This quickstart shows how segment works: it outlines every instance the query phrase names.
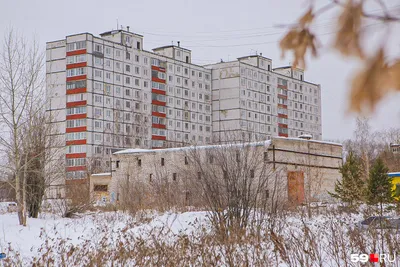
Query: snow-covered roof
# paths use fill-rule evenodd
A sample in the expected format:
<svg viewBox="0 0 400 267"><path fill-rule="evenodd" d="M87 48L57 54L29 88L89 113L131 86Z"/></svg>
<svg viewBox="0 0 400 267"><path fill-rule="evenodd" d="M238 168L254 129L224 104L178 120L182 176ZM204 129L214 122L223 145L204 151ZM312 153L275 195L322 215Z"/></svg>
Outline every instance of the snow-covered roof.
<svg viewBox="0 0 400 267"><path fill-rule="evenodd" d="M275 136L277 137L273 137L273 139L280 139L291 140L307 142L311 142L325 144L327 144L341 146L343 145L340 143L332 142L328 141L316 140L311 139L311 140L304 139L300 138L290 137L283 137Z"/></svg>
<svg viewBox="0 0 400 267"><path fill-rule="evenodd" d="M156 149L136 149L138 148L131 149L127 149L119 151L114 153L116 155L122 154L147 153L158 153L176 151L186 151L192 149L211 149L227 147L233 147L254 146L269 146L271 142L272 141L268 140L264 141L247 143L232 143L228 144L212 145L196 146L178 147L174 148Z"/></svg>
<svg viewBox="0 0 400 267"><path fill-rule="evenodd" d="M90 176L111 176L111 173L109 172L105 173L101 173L93 174Z"/></svg>

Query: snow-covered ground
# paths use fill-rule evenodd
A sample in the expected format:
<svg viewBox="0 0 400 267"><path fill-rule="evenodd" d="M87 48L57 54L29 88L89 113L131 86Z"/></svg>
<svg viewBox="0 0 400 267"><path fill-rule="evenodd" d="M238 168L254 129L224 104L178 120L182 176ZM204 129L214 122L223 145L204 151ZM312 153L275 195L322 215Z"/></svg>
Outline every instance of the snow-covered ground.
<svg viewBox="0 0 400 267"><path fill-rule="evenodd" d="M18 258L17 262L23 265L28 265L36 258L45 256L45 261L64 256L69 257L69 266L85 266L100 254L107 259L100 251L110 253L114 259L121 260L117 266L126 266L126 256L117 255L123 249L134 255L141 252L137 245L141 242L145 242L145 250L154 249L154 251L130 261L128 265L141 259L149 260L150 264L145 261L146 265L158 266L158 254L162 252L165 265L173 266L182 260L187 260L184 265L188 263L195 265L209 261L208 264L219 263L225 264L233 252L235 263L241 265L240 255L245 255L246 259L257 265L263 260L269 260L272 266L278 265L283 266L302 264L308 265L307 259L314 265L321 261L324 266L342 266L344 258L350 259L350 253L373 253L372 249L376 246L370 233L361 232L360 236L365 239L365 244L359 245L369 251L359 251L360 247L351 243L356 239L350 239L347 232L366 216L366 212L362 209L357 213L339 213L336 206L324 208L321 213L314 211L312 217L308 218L306 213L297 212L287 212L273 222L272 231L276 237L272 237L271 233L264 233L259 245L249 242L250 246L244 244L234 245L237 251L227 250L225 245L203 237L212 235L211 227L207 219L207 212L203 211L158 213L153 211L139 213L134 216L120 212L96 212L83 214L77 218L64 218L48 213L42 213L38 219L28 218L28 225L24 227L18 225L18 218L15 212L0 211L0 253L4 252L10 257ZM342 242L341 258L337 264L329 249L333 246L337 236L338 243ZM296 253L296 244L304 247L306 251L313 250L314 254L299 256L291 253ZM189 239L189 245L180 239L186 235ZM400 240L400 232L391 237ZM59 258L53 266L57 266L62 260ZM201 242L209 242L203 248ZM94 250L93 255L83 258ZM290 254L287 258L283 258L286 252ZM301 257L306 261L301 263ZM394 215L394 211L387 213ZM181 252L183 256L176 256ZM249 256L253 252L253 259ZM160 249L156 246L165 246ZM177 253L173 256L175 249Z"/></svg>
<svg viewBox="0 0 400 267"><path fill-rule="evenodd" d="M192 212L176 213L168 212L163 214L151 213L145 214L138 218L119 212L91 213L85 214L78 218L62 218L54 214L44 213L40 214L39 218L28 218L28 222L26 227L19 225L17 213L6 213L0 214L0 253L5 251L9 244L15 250L19 252L22 257L27 259L38 256L38 250L46 241L59 238L67 240L72 244L76 245L83 244L87 239L96 242L100 240L111 232L118 232L128 228L131 233L138 236L145 236L152 232L157 231L162 233L165 238L171 238L182 233L189 234L202 226L206 226L206 212ZM102 229L107 229L107 232L103 232Z"/></svg>

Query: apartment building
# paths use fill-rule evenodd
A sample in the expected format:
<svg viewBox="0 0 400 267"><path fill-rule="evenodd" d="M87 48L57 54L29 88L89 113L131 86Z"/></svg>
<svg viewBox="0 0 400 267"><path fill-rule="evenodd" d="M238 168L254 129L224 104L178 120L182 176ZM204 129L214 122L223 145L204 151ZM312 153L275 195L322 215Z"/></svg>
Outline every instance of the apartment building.
<svg viewBox="0 0 400 267"><path fill-rule="evenodd" d="M232 137L226 133L241 131L245 136L238 137L247 140L262 140L269 139L273 136L292 137L297 137L301 135L311 135L313 139L321 140L322 136L321 123L321 86L305 81L303 70L291 67L273 68L271 59L258 55L245 57L239 58L235 61L212 64L205 67L212 69L213 115L213 131L215 140L221 140Z"/></svg>
<svg viewBox="0 0 400 267"><path fill-rule="evenodd" d="M191 63L191 51L182 47L173 45L156 48L152 52L143 50L143 36L124 30L104 32L97 37L89 33L69 35L65 39L47 43L46 53L47 95L48 103L47 110L65 143L65 151L67 179L81 179L87 177L87 172L110 168L110 158L113 150L134 147L147 148L156 148L180 146L193 142L204 144L210 143L212 134L211 85L211 70Z"/></svg>
<svg viewBox="0 0 400 267"><path fill-rule="evenodd" d="M128 29L105 32L98 37L88 33L69 35L64 39L47 43L46 56L47 110L65 146L66 180L85 179L88 173L105 171L111 169L111 155L117 150L131 147L150 149L184 146L190 144L203 145L227 139L254 140L266 140L273 136L294 137L305 134L312 135L313 139L321 139L321 86L304 81L304 71L288 67L272 69L272 60L260 55L239 58L232 62L222 62L205 66L192 64L191 51L180 46L180 43L156 48L151 51L143 50L143 36L132 32Z"/></svg>

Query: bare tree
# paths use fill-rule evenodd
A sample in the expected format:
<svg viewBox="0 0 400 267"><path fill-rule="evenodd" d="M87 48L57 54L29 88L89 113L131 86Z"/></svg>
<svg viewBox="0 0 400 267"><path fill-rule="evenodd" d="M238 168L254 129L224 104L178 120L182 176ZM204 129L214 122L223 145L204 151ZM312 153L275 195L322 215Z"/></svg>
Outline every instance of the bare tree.
<svg viewBox="0 0 400 267"><path fill-rule="evenodd" d="M193 147L187 150L187 177L190 178L194 185L194 194L201 195L205 205L210 212L210 218L213 225L219 233L224 235L232 232L243 233L248 226L259 223L264 219L265 214L269 212L272 205L270 196L272 192L282 201L282 186L277 184L277 180L283 180L279 177L279 171L274 169L272 164L269 164L268 149L268 142L264 142L242 143L234 143L201 147Z"/></svg>
<svg viewBox="0 0 400 267"><path fill-rule="evenodd" d="M26 208L27 194L26 190L27 184L26 174L28 169L27 162L31 152L24 150L28 146L32 133L23 131L29 129L36 118L34 115L37 110L31 109L36 106L38 98L41 97L40 91L43 89L44 81L43 69L44 55L40 50L37 42L35 41L31 44L13 30L11 28L4 37L0 58L0 121L3 131L0 137L0 143L2 147L3 156L7 156L8 160L6 167L8 172L13 174L15 181L16 198L18 205L18 211L19 223L26 226Z"/></svg>

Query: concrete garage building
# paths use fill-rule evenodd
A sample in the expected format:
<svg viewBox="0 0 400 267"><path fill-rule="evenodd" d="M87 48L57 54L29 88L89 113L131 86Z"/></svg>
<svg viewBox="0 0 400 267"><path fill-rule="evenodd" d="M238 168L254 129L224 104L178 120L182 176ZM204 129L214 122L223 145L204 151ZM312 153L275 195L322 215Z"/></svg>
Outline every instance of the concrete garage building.
<svg viewBox="0 0 400 267"><path fill-rule="evenodd" d="M342 164L342 144L297 138L274 137L270 140L250 143L237 143L191 147L173 148L153 150L147 149L126 149L113 154L113 170L111 178L107 186L110 202L115 203L121 202L126 194L125 190L138 184L148 189L157 181L163 181L173 193L179 202L183 203L188 200L188 195L198 195L198 189L191 183L191 179L201 179L202 173L193 167L195 161L204 160L201 164L206 169L211 169L212 164L217 164L215 159L211 160L214 151L219 155L225 155L230 162L226 168L230 169L229 164L234 164L242 157L246 157L246 148L250 147L255 151L248 155L252 157L259 157L260 162L254 165L254 170L249 170L255 178L264 161L266 168L263 173L272 177L270 190L277 186L281 186L280 196L282 200L297 204L301 203L308 199L313 201L318 200L329 200L328 191L333 191L335 181L341 178L339 168ZM128 195L134 198L136 194L132 191ZM226 174L219 173L216 177L221 177ZM94 179L93 183L95 188L96 181ZM235 155L230 159L228 155ZM268 191L267 196L272 194Z"/></svg>

